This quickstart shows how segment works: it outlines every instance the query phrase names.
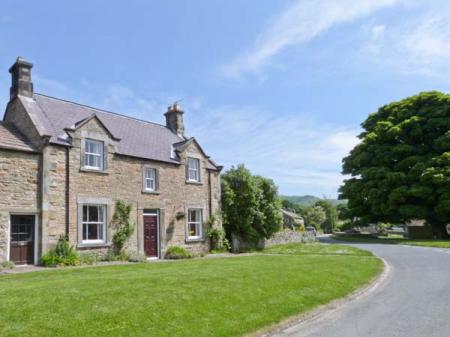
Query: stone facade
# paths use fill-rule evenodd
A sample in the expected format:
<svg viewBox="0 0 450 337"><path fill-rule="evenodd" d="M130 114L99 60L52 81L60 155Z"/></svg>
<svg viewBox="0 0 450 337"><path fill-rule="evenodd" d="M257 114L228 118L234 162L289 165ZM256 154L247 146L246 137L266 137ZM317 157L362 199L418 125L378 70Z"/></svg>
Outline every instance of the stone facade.
<svg viewBox="0 0 450 337"><path fill-rule="evenodd" d="M39 214L40 209L39 204L39 168L40 158L38 154L24 152L4 150L0 149L0 189L1 193L0 204L0 262L8 258L9 228L9 220L10 214L19 213Z"/></svg>
<svg viewBox="0 0 450 337"><path fill-rule="evenodd" d="M71 244L79 250L104 254L111 248L114 229L111 223L117 201L121 200L132 205L131 218L136 227L126 246L129 252L144 254L144 214L157 214L157 255L161 258L169 245L183 246L195 253L205 252L210 248L204 224L210 215L220 210L220 167L213 163L194 139L184 137L183 111L177 103L170 106L167 113L165 126L138 120L70 102L34 93L31 78L32 64L18 57L10 72L12 76L11 97L5 113L4 123L15 127L23 136L23 146L28 152L11 149L11 139L0 138L0 244L0 259L8 259L9 224L12 213L36 215L36 235L34 242L35 262L44 253L54 247L61 235L67 235ZM83 240L83 206L86 211L90 205L100 213L106 212L106 226L99 224L84 224L93 232L106 227L103 237L93 233L94 240ZM92 139L103 151L102 165L94 170L84 165L86 141ZM194 208L202 215L203 224L197 221L193 226L202 228L201 235L190 236L187 227L188 210ZM157 190L150 192L144 189L144 172L147 167L156 169ZM199 164L200 181L187 181L187 158L196 158L195 165ZM19 254L18 261L22 262L23 251L28 254L32 240L22 240L16 239L13 252ZM16 224L15 228L30 228L29 218L27 223ZM153 217L152 224L147 224L148 230L155 232ZM20 137L7 134L17 143ZM148 254L153 256L153 240ZM25 241L28 246L22 251ZM27 264L31 260L27 254Z"/></svg>
<svg viewBox="0 0 450 337"><path fill-rule="evenodd" d="M108 133L97 120L93 119L73 134L73 147L69 151L70 182L69 219L69 237L72 244L84 249L80 244L77 222L80 207L87 198L102 200L108 204L107 213L109 221L114 211L114 205L117 200L122 200L132 205L131 217L134 221L136 226L133 236L129 242L129 250L143 253L143 218L144 210L150 209L159 211L160 221L160 252L162 256L167 245L181 245L195 252L205 252L209 247L208 239L193 242L186 240L186 218L176 220L176 213L186 213L189 207L203 208L203 215L206 220L210 211L208 200L209 196L208 175L211 174L212 202L212 213L217 212L219 208L220 192L219 178L217 172L208 172L205 168L207 159L202 157L201 151L193 144L182 154L181 165L162 163L119 155L115 154L116 145ZM103 172L89 171L81 169L83 141L85 137L104 141L108 146L108 152L106 160L106 168ZM198 184L186 183L185 163L188 156L201 157L201 182ZM159 178L159 190L152 193L143 192L143 169L146 165L157 169ZM64 153L60 152L54 159L61 162L56 171L51 173L52 177L51 181L63 179L64 175L63 161ZM107 243L109 246L113 231L110 226L107 232ZM64 213L56 211L58 219L63 220ZM54 191L61 195L54 200L62 200L62 191ZM49 236L57 233L52 232Z"/></svg>
<svg viewBox="0 0 450 337"><path fill-rule="evenodd" d="M207 219L210 214L218 212L220 205L220 180L218 171L207 170L207 159L193 142L180 156L181 165L152 161L116 154L116 143L96 119L93 119L73 133L73 147L69 148L50 144L44 146L40 155L5 151L0 153L0 184L8 197L1 200L0 204L7 212L3 214L0 231L5 237L0 236L0 255L6 255L7 234L4 229L11 208L17 208L29 212L38 212L38 190L39 164L42 159L42 208L40 229L42 241L40 253L54 247L60 235L68 233L70 243L80 250L104 254L111 246L111 241L114 230L110 224L116 201L122 200L132 205L131 217L136 225L134 232L128 243L128 251L143 254L143 220L144 210L156 210L159 214L159 255L164 257L164 252L169 245L183 246L195 253L206 252L209 248L209 241L205 236L206 228L203 229L203 239L192 241L187 240L186 223L186 216L177 219L177 214L187 214L187 209L193 207L203 209L203 220ZM97 246L83 246L80 237L80 208L84 203L107 204L107 223L106 244ZM103 141L107 144L106 169L100 172L86 170L82 167L83 149L83 141L86 137ZM159 191L149 193L143 190L143 169L148 166L158 169ZM186 183L186 157L195 157L200 159L201 165L200 183ZM18 171L14 167L21 167ZM10 189L5 189L6 184Z"/></svg>

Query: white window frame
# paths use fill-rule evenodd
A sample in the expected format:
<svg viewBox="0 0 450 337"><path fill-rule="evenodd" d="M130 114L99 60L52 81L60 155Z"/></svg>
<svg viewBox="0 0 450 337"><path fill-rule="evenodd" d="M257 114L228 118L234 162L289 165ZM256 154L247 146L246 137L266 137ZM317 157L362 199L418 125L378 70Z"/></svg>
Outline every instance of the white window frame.
<svg viewBox="0 0 450 337"><path fill-rule="evenodd" d="M157 190L158 182L157 184L158 174L157 169L152 167L144 167L144 187L145 191L153 192ZM153 177L148 177L147 173L150 171L154 172L153 173ZM153 182L153 187L149 187L148 184L149 180Z"/></svg>
<svg viewBox="0 0 450 337"><path fill-rule="evenodd" d="M199 240L203 238L203 209L201 208L189 208L187 212L187 234L188 240ZM191 224L195 224L198 230L198 231L197 235L191 235L190 230L190 226ZM192 212L199 212L198 220L196 221L191 221L190 214Z"/></svg>
<svg viewBox="0 0 450 337"><path fill-rule="evenodd" d="M101 141L90 139L85 139L84 150L84 163L83 167L87 169L94 170L102 171L104 168L104 143ZM100 159L100 166L92 166L88 165L88 159L87 161L88 156L91 156L96 157ZM98 145L99 145L100 153L90 152L87 151L87 149L88 143L92 143Z"/></svg>
<svg viewBox="0 0 450 337"><path fill-rule="evenodd" d="M200 159L198 158L188 157L187 160L187 181L192 182L200 182ZM197 167L196 168L194 164L194 167L191 166L191 163L197 163ZM193 178L191 178L191 173L193 173Z"/></svg>
<svg viewBox="0 0 450 337"><path fill-rule="evenodd" d="M82 244L97 244L101 243L102 244L106 242L106 219L107 205L99 204L82 204L81 217L81 240ZM92 224L102 225L101 232L103 239L93 239L95 240L88 239L84 240L84 226L87 225L94 225ZM89 221L89 207L99 207L99 217L101 213L103 219L99 219L99 221ZM84 220L84 207L88 207L87 212L87 221ZM100 213L100 208L102 210ZM100 231L96 230L100 233Z"/></svg>

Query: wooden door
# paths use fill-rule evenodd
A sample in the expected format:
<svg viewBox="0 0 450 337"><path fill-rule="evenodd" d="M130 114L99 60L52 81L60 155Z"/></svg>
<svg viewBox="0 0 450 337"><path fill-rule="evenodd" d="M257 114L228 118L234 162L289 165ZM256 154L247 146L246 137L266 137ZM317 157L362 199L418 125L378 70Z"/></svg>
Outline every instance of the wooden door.
<svg viewBox="0 0 450 337"><path fill-rule="evenodd" d="M149 257L158 257L158 233L157 224L158 220L156 215L144 215L144 247L145 255Z"/></svg>
<svg viewBox="0 0 450 337"><path fill-rule="evenodd" d="M10 230L10 260L16 264L20 265L23 264L34 264L34 247L35 235L34 231L35 227L35 215L11 215L10 221L11 225Z"/></svg>

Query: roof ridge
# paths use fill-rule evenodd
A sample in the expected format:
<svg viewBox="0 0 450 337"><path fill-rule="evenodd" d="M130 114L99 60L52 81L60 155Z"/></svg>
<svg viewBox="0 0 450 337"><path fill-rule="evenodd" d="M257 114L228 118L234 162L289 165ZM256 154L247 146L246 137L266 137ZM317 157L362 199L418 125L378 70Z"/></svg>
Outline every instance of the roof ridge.
<svg viewBox="0 0 450 337"><path fill-rule="evenodd" d="M37 95L65 102L71 104L77 105L83 107L96 110L102 112L111 114L122 117L128 118L137 121L145 123L147 123L159 126L163 128L168 129L165 125L158 123L126 115L115 112L102 109L98 108L85 104L83 104L72 101L51 96L44 94L38 93L34 93L34 95Z"/></svg>

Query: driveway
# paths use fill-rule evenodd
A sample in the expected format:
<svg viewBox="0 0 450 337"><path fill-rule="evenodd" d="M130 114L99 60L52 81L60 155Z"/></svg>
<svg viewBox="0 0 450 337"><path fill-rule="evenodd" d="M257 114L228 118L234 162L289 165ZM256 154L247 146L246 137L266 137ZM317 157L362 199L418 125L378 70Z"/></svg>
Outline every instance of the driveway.
<svg viewBox="0 0 450 337"><path fill-rule="evenodd" d="M381 244L364 244L344 243L371 251L385 260L391 267L390 273L381 286L367 296L346 304L337 310L322 315L318 318L299 324L272 336L281 337L419 337L450 337L450 250L431 248ZM331 241L326 238L320 240Z"/></svg>

